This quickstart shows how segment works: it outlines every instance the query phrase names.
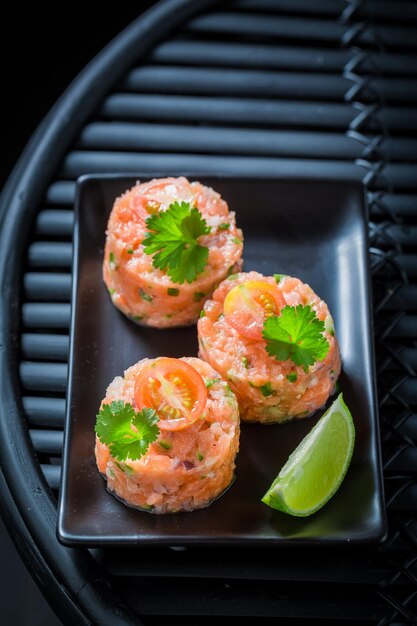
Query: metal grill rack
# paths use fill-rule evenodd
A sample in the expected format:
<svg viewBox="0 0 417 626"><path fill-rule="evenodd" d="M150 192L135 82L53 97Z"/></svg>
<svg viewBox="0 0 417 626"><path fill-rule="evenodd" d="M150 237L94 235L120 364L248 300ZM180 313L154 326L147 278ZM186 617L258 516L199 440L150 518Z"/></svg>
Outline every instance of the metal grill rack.
<svg viewBox="0 0 417 626"><path fill-rule="evenodd" d="M17 167L3 195L1 264L2 272L2 391L0 496L6 520L22 554L61 619L76 624L211 624L221 617L242 625L257 617L257 623L368 624L417 624L417 340L417 5L411 1L369 0L235 0L228 2L168 0L141 17L88 67L45 121ZM65 402L70 312L72 208L76 177L88 173L212 174L328 177L362 181L368 196L379 398L389 536L380 548L327 550L201 549L68 550L55 541L56 493L59 483Z"/></svg>

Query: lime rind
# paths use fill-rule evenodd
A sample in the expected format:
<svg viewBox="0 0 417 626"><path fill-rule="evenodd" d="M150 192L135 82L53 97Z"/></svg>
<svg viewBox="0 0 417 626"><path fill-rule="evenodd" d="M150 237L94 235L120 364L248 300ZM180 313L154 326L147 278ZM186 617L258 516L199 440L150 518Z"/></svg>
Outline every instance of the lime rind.
<svg viewBox="0 0 417 626"><path fill-rule="evenodd" d="M351 414L343 399L344 395L340 394L313 428L300 443L290 456L262 499L264 503L273 508L297 517L306 517L321 509L334 495L342 483L348 469L353 453L355 437L355 429ZM347 428L347 446L342 467L331 487L321 499L316 502L313 506L302 508L292 506L288 503L289 497L289 490L297 489L297 480L302 476L311 456L320 444L321 439L330 422L341 416Z"/></svg>

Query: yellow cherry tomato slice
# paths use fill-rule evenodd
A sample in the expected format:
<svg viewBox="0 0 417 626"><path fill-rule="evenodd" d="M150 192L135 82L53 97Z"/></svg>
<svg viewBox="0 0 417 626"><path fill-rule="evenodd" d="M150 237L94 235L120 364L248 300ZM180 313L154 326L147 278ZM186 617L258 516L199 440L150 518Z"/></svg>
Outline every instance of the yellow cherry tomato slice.
<svg viewBox="0 0 417 626"><path fill-rule="evenodd" d="M224 302L224 314L229 324L241 335L247 338L258 340L262 340L262 335L263 325L266 318L273 315L278 315L280 311L286 304L285 300L281 292L277 286L260 280L253 280L238 285L231 290L227 295Z"/></svg>
<svg viewBox="0 0 417 626"><path fill-rule="evenodd" d="M141 410L146 407L153 408L157 413L159 417L158 425L160 429L172 431L181 430L191 425L202 415L207 401L207 390L201 375L189 364L179 359L162 357L145 367L136 378L134 392L134 396L138 409Z"/></svg>

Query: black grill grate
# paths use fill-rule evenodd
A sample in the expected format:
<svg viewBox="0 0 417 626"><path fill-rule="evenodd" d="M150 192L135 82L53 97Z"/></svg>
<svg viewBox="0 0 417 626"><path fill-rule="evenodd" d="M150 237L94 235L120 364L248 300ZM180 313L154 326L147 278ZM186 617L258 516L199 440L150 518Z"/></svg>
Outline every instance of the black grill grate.
<svg viewBox="0 0 417 626"><path fill-rule="evenodd" d="M58 489L64 412L70 310L72 207L76 176L96 172L164 172L197 174L225 172L246 176L273 175L328 177L362 180L368 195L370 215L369 227L374 291L375 334L389 536L381 549L322 552L293 550L280 552L225 550L96 550L92 552L102 571L145 623L191 623L197 618L208 624L211 617L257 618L260 624L274 618L304 622L399 624L417 623L417 450L417 253L417 9L413 2L318 0L240 0L195 19L153 51L144 65L132 69L114 92L105 99L95 117L86 125L62 162L57 179L46 190L27 255L27 270L24 276L20 373L30 437L51 489Z"/></svg>

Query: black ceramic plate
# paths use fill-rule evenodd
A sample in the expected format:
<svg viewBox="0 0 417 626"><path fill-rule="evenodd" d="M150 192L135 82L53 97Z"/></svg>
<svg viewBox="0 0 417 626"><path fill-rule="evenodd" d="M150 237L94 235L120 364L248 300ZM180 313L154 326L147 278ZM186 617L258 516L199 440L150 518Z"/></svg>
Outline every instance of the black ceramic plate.
<svg viewBox="0 0 417 626"><path fill-rule="evenodd" d="M244 233L244 270L257 270L267 275L282 273L298 276L326 300L332 313L341 349L343 368L340 385L356 425L356 444L350 469L339 491L323 509L309 518L294 518L270 509L260 499L292 451L317 421L322 411L313 417L279 426L265 426L243 423L235 482L225 494L204 510L160 516L128 508L107 492L105 482L96 469L93 449L95 417L108 383L132 364L145 357L197 355L197 328L158 330L140 328L120 314L112 305L102 280L102 261L106 224L114 199L140 177L103 176L82 178L78 187L75 227L70 365L63 472L58 520L58 538L67 545L167 544L172 545L200 544L261 545L297 543L310 544L379 541L385 533L385 526L375 385L366 219L362 186L330 181L292 180L272 180L200 177L201 182L214 188L226 199Z"/></svg>

